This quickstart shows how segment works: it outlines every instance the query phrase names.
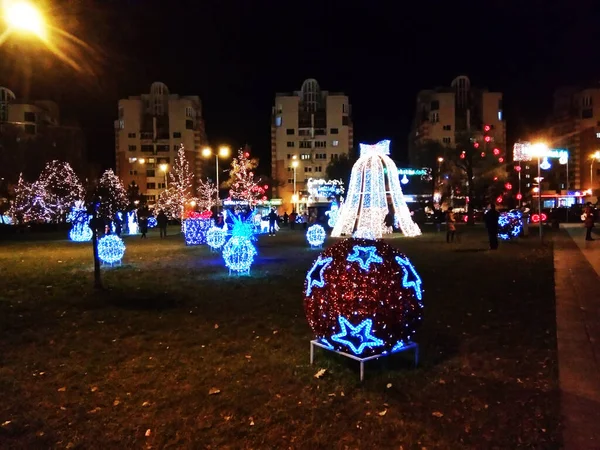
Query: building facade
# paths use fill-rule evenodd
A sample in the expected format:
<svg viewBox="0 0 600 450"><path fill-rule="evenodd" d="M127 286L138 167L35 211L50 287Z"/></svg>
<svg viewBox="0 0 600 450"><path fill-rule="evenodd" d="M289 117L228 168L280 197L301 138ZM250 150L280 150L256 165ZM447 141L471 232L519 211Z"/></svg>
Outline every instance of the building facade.
<svg viewBox="0 0 600 450"><path fill-rule="evenodd" d="M46 163L55 159L68 162L81 177L87 175L86 146L82 129L76 125L66 125L60 122L59 106L54 102L47 100L32 100L20 99L9 89L0 86L0 177L15 182L21 172L27 180L36 179Z"/></svg>
<svg viewBox="0 0 600 450"><path fill-rule="evenodd" d="M451 148L456 146L458 140L463 136L467 136L475 141L481 141L484 146L498 148L506 154L506 127L503 111L503 94L498 92L490 92L486 89L471 86L469 78L465 76L459 76L452 81L450 87L438 87L433 89L423 90L418 93L414 118L409 137L409 157L411 166L418 167L424 164L419 151L427 142L434 141ZM489 136L489 142L485 140L485 136Z"/></svg>
<svg viewBox="0 0 600 450"><path fill-rule="evenodd" d="M553 97L553 111L550 122L550 138L548 143L551 148L563 148L569 150L568 181L567 185L567 165L556 167L551 188L560 189L575 190L600 189L600 161L592 159L592 155L600 149L600 87L581 88L577 87L563 87L556 90Z"/></svg>
<svg viewBox="0 0 600 450"><path fill-rule="evenodd" d="M317 81L313 79L304 80L300 91L276 94L272 113L271 136L272 176L275 181L273 185L273 197L282 199L281 211L291 212L296 206L293 198L294 192L294 172L295 176L299 207L305 202L308 196L307 185L309 179L326 179L326 168L329 162L349 152L353 145L353 126L349 98L345 94L325 91L321 90ZM297 161L297 165L294 169L293 161Z"/></svg>
<svg viewBox="0 0 600 450"><path fill-rule="evenodd" d="M201 152L202 146L206 144L206 136L201 103L199 96L181 96L170 93L166 85L156 81L150 88L150 93L118 100L118 118L115 122L115 140L116 172L126 186L136 183L149 204L156 203L159 193L166 189L168 172L174 163L180 146L184 146L191 171L195 174L194 190L196 186L196 179L200 176L203 163Z"/></svg>

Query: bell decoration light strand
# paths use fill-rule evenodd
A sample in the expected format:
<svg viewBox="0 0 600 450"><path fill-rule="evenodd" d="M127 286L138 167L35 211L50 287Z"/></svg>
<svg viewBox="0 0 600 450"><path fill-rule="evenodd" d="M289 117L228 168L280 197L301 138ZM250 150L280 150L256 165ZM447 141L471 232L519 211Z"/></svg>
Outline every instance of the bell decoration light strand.
<svg viewBox="0 0 600 450"><path fill-rule="evenodd" d="M337 221L339 213L339 206L336 200L332 201L332 202L329 210L324 213L328 216L328 226L332 228L334 227Z"/></svg>
<svg viewBox="0 0 600 450"><path fill-rule="evenodd" d="M397 350L410 344L422 320L423 304L423 283L416 269L408 257L381 240L373 241L350 238L337 243L321 253L307 273L304 291L304 307L308 322L317 340L329 349L363 357Z"/></svg>
<svg viewBox="0 0 600 450"><path fill-rule="evenodd" d="M390 206L394 215L394 222L406 236L417 236L421 234L419 227L414 223L401 188L397 167L389 156L389 140L384 140L374 145L360 144L361 152L360 157L353 167L346 200L340 209L338 219L332 231L332 237L351 236L355 229L370 229L378 240L382 235L391 231L384 223L388 210L388 194L391 198Z"/></svg>
<svg viewBox="0 0 600 450"><path fill-rule="evenodd" d="M307 240L311 247L320 247L324 242L326 237L326 233L324 228L321 225L315 224L308 228L306 235Z"/></svg>
<svg viewBox="0 0 600 450"><path fill-rule="evenodd" d="M116 263L120 263L124 255L126 247L122 239L115 235L107 235L98 240L98 257L103 263L112 265Z"/></svg>

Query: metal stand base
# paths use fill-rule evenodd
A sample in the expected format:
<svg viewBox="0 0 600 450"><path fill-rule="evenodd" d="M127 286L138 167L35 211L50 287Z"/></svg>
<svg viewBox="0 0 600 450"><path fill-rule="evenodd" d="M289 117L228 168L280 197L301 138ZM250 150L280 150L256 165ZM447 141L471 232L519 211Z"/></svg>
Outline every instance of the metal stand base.
<svg viewBox="0 0 600 450"><path fill-rule="evenodd" d="M335 350L323 343L317 340L310 340L310 364L314 364L314 350L315 346L336 353L340 355L360 362L360 381L364 381L364 364L368 361L377 359L409 350L413 350L414 367L418 367L419 355L419 343L411 342L393 351L388 351L363 358L348 353Z"/></svg>

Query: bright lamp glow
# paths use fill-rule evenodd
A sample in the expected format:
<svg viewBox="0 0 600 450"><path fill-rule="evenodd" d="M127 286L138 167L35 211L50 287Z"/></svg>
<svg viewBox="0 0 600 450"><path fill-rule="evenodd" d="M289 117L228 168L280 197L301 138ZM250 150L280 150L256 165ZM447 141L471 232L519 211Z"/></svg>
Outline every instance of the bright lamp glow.
<svg viewBox="0 0 600 450"><path fill-rule="evenodd" d="M531 157L542 157L546 156L549 150L548 144L544 143L533 143L529 148L528 152Z"/></svg>
<svg viewBox="0 0 600 450"><path fill-rule="evenodd" d="M212 154L212 150L210 148L206 147L202 149L202 155L205 157L210 157Z"/></svg>
<svg viewBox="0 0 600 450"><path fill-rule="evenodd" d="M168 168L168 164L164 163L159 165L160 170L164 172L167 172Z"/></svg>
<svg viewBox="0 0 600 450"><path fill-rule="evenodd" d="M6 3L4 14L6 22L11 28L33 34L41 38L45 38L46 34L46 27L40 11L31 4L25 1L12 1Z"/></svg>
<svg viewBox="0 0 600 450"><path fill-rule="evenodd" d="M219 149L219 156L224 157L225 157L229 156L230 152L230 148L226 146L221 146Z"/></svg>

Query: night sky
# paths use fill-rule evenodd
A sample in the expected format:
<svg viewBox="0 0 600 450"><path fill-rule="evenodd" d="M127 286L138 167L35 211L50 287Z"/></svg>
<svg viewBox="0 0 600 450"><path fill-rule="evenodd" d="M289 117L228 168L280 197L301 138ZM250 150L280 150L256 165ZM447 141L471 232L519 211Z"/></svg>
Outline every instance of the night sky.
<svg viewBox="0 0 600 450"><path fill-rule="evenodd" d="M255 1L245 0L179 1L130 0L115 1L55 0L47 12L60 27L87 42L92 50L80 50L72 46L63 48L88 69L78 73L35 43L12 39L0 49L0 84L12 88L20 97L49 98L60 102L63 117L77 119L86 131L90 159L105 168L114 165L114 125L118 99L147 92L153 80L165 82L172 93L201 96L210 144L252 145L254 155L261 157L262 170L267 172L270 146L270 114L275 92L298 91L304 78L316 78L324 90L347 92L352 103L356 142L391 138L395 159L405 160L408 133L418 90L449 84L456 75L469 75L473 85L503 92L509 143L543 125L551 107L553 88L566 84L592 84L600 81L598 9L592 1L547 1L535 0L471 2L331 1Z"/></svg>

